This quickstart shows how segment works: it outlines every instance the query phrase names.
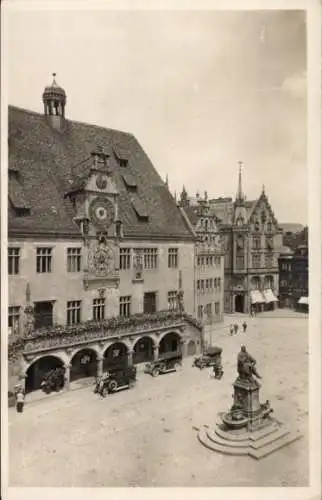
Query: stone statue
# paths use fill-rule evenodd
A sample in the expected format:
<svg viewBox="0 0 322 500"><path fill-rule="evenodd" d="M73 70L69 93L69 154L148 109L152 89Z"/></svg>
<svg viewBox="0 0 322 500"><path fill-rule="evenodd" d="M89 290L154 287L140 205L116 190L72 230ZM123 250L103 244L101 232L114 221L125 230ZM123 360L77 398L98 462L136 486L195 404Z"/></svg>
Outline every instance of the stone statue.
<svg viewBox="0 0 322 500"><path fill-rule="evenodd" d="M247 380L252 380L254 374L258 379L262 379L256 369L256 360L246 351L246 346L242 345L241 350L238 355L237 362L237 369L240 379Z"/></svg>
<svg viewBox="0 0 322 500"><path fill-rule="evenodd" d="M181 290L180 289L177 293L177 305L176 309L181 313L185 312L184 311L184 303L183 298L184 292Z"/></svg>
<svg viewBox="0 0 322 500"><path fill-rule="evenodd" d="M134 258L134 263L135 277L136 279L140 279L142 278L143 266L143 261L141 252L136 252Z"/></svg>

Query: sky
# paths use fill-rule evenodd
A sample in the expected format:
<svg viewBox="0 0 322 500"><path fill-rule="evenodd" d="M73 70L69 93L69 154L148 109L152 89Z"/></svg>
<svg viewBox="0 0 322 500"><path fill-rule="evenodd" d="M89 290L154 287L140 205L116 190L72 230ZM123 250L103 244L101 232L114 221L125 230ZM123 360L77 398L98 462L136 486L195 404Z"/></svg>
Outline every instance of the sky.
<svg viewBox="0 0 322 500"><path fill-rule="evenodd" d="M306 13L299 11L166 11L56 10L21 10L17 8L7 11L6 50L6 72L9 104L43 113L42 93L45 86L51 83L53 71L57 73L56 80L67 92L66 118L130 132L134 134L163 178L168 174L171 192L179 194L184 184L190 195L207 190L208 197L235 196L237 188L238 161L243 161L243 187L248 200L255 199L260 195L263 185L278 221L308 223L306 139Z"/></svg>

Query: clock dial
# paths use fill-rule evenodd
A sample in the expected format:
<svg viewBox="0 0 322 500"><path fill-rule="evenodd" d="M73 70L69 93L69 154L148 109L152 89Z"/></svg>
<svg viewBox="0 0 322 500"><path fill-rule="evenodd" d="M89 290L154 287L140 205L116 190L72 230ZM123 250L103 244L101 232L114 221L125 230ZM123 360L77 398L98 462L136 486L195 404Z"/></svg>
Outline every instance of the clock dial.
<svg viewBox="0 0 322 500"><path fill-rule="evenodd" d="M98 225L108 226L112 224L114 217L115 212L113 204L108 200L104 198L98 197L92 201L89 208L90 216L93 222Z"/></svg>

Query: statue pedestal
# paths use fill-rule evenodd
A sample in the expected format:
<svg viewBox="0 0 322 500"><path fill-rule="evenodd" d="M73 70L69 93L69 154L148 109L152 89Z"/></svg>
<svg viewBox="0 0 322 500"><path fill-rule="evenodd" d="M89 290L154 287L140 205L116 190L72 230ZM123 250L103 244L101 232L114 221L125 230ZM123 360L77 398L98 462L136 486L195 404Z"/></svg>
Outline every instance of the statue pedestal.
<svg viewBox="0 0 322 500"><path fill-rule="evenodd" d="M248 419L248 426L253 425L259 421L260 416L262 412L262 407L259 400L259 396L260 384L254 379L249 379L245 380L238 377L233 385L234 387L234 403L231 410L233 413L235 409L237 411L239 410L244 417Z"/></svg>

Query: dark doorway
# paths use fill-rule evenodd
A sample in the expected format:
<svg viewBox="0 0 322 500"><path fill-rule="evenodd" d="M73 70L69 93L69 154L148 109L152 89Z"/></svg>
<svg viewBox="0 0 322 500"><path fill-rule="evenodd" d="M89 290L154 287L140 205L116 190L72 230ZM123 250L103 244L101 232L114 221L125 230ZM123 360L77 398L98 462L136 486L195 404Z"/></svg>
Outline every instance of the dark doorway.
<svg viewBox="0 0 322 500"><path fill-rule="evenodd" d="M196 343L193 341L189 341L187 350L187 354L188 356L192 356L196 354Z"/></svg>
<svg viewBox="0 0 322 500"><path fill-rule="evenodd" d="M71 382L77 380L89 377L96 377L97 373L97 357L96 352L91 349L86 348L77 352L72 359L71 363L70 380Z"/></svg>
<svg viewBox="0 0 322 500"><path fill-rule="evenodd" d="M133 358L133 363L135 364L152 361L153 359L153 342L151 338L149 337L141 337L136 343L134 347Z"/></svg>
<svg viewBox="0 0 322 500"><path fill-rule="evenodd" d="M159 346L159 354L163 354L171 352L179 352L181 351L180 346L181 346L180 341L180 337L177 333L173 332L169 332L171 333L166 334L162 339Z"/></svg>
<svg viewBox="0 0 322 500"><path fill-rule="evenodd" d="M127 346L121 342L116 342L107 348L104 354L103 367L104 372L115 367L126 367L128 363Z"/></svg>
<svg viewBox="0 0 322 500"><path fill-rule="evenodd" d="M34 305L35 328L36 329L42 328L45 327L49 327L53 325L53 302L51 301L47 301L45 302L35 302Z"/></svg>
<svg viewBox="0 0 322 500"><path fill-rule="evenodd" d="M58 358L54 356L44 356L36 361L28 368L27 372L27 376L25 382L25 389L27 393L40 389L41 382L43 381L44 375L48 373L49 371L59 367L63 367L63 362Z"/></svg>
<svg viewBox="0 0 322 500"><path fill-rule="evenodd" d="M152 314L156 312L156 292L146 292L148 293L144 293L144 313L148 314Z"/></svg>
<svg viewBox="0 0 322 500"><path fill-rule="evenodd" d="M237 295L235 298L235 312L240 313L244 313L244 296L242 295Z"/></svg>

